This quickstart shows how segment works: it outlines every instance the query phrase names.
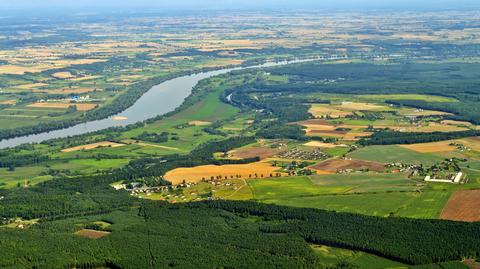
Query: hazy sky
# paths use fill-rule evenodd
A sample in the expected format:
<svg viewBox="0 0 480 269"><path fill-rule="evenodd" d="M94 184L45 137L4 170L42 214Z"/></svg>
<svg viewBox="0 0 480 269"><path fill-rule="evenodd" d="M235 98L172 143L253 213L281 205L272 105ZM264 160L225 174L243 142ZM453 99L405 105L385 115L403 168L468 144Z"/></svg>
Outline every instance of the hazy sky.
<svg viewBox="0 0 480 269"><path fill-rule="evenodd" d="M459 9L473 7L480 8L480 0L0 0L1 4L0 9L37 8L76 8L80 7L84 8L113 7L143 7L148 6L161 8L184 9L221 9L266 8L284 8L288 7L303 8L338 8L342 9L349 8L391 8L414 9Z"/></svg>

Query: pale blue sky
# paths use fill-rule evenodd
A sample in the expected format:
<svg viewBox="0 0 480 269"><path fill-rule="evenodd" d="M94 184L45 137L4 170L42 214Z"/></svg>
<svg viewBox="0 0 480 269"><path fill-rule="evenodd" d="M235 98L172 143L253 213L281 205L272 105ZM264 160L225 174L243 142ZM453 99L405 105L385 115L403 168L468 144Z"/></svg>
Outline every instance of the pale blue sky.
<svg viewBox="0 0 480 269"><path fill-rule="evenodd" d="M288 6L301 8L303 7L330 8L407 8L411 9L424 8L440 9L445 8L450 9L455 8L476 7L480 7L480 0L1 0L1 4L3 8L7 8L42 7L46 8L51 7L90 7L109 6L114 7L139 6L148 6L190 9L241 8L266 8L270 7L275 8L287 7Z"/></svg>

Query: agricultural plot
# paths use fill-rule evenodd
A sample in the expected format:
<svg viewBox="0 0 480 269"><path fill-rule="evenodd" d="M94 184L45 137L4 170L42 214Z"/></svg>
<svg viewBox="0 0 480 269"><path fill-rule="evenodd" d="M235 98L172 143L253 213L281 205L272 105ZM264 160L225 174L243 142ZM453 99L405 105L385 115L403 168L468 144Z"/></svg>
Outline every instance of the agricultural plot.
<svg viewBox="0 0 480 269"><path fill-rule="evenodd" d="M401 147L421 153L434 153L445 152L449 152L453 151L457 149L457 147L453 145L454 141L442 141L440 142L426 143L407 145L401 145Z"/></svg>
<svg viewBox="0 0 480 269"><path fill-rule="evenodd" d="M439 218L441 211L451 192L447 191L432 190L421 183L407 179L403 174L380 174L364 173L359 174L316 175L310 177L303 177L249 180L247 182L251 187L254 199L261 202L298 207L309 207L379 216L387 216L391 215L416 218Z"/></svg>
<svg viewBox="0 0 480 269"><path fill-rule="evenodd" d="M46 175L40 175L43 170L44 172L45 167L35 166L28 166L26 167L21 167L17 168L16 167L14 171L10 171L6 168L0 168L0 188L13 188L19 186L32 186L39 183L53 179L52 176Z"/></svg>
<svg viewBox="0 0 480 269"><path fill-rule="evenodd" d="M174 185L180 184L184 182L191 183L196 183L207 180L218 179L225 179L242 178L246 179L251 178L264 178L278 176L282 175L282 173L277 172L277 167L272 166L266 162L257 162L257 163L234 165L223 165L219 166L215 165L208 165L189 168L178 168L167 173L164 178Z"/></svg>
<svg viewBox="0 0 480 269"><path fill-rule="evenodd" d="M449 220L458 221L475 222L480 221L480 190L462 190L454 192L443 209L441 213L441 218Z"/></svg>
<svg viewBox="0 0 480 269"><path fill-rule="evenodd" d="M439 156L428 153L419 153L409 149L404 148L400 146L393 145L391 146L371 146L360 149L349 154L348 157L355 159L371 161L385 164L386 163L395 163L418 164L431 165L435 163L443 160L443 158Z"/></svg>
<svg viewBox="0 0 480 269"><path fill-rule="evenodd" d="M115 143L116 142L103 141L105 142L100 142L84 145L74 147L70 148L64 149L61 151L66 153L71 152L86 150L89 150L106 147L113 148L115 148L125 146L125 144Z"/></svg>
<svg viewBox="0 0 480 269"><path fill-rule="evenodd" d="M50 109L48 108L62 109L66 109L73 106L74 108L75 106L78 111L88 111L94 109L98 105L94 104L89 104L83 103L79 104L65 103L35 103L28 105L28 107L39 108L45 108Z"/></svg>
<svg viewBox="0 0 480 269"><path fill-rule="evenodd" d="M344 118L352 115L356 112L367 111L390 111L393 109L384 105L368 103L348 102L343 101L339 104L316 104L312 105L309 111L314 117L319 118Z"/></svg>
<svg viewBox="0 0 480 269"><path fill-rule="evenodd" d="M335 172L339 171L352 170L369 170L379 172L385 171L385 166L381 163L368 161L349 159L331 159L320 163L310 167L315 170Z"/></svg>
<svg viewBox="0 0 480 269"><path fill-rule="evenodd" d="M99 239L109 235L110 233L111 232L99 231L88 229L83 229L75 233L76 235L90 239Z"/></svg>
<svg viewBox="0 0 480 269"><path fill-rule="evenodd" d="M260 157L260 159L264 159L269 158L274 156L282 150L278 148L273 148L265 146L254 146L252 147L247 147L231 151L227 154L232 158L241 159L253 158L256 157Z"/></svg>

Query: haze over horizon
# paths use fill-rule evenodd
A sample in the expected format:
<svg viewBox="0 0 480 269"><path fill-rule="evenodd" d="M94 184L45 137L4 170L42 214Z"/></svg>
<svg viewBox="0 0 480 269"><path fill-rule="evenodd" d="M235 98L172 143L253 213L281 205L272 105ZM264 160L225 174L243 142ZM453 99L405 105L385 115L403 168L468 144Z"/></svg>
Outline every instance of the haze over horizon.
<svg viewBox="0 0 480 269"><path fill-rule="evenodd" d="M407 10L428 9L436 10L443 9L455 9L476 8L480 8L480 1L472 0L393 0L389 1L381 0L324 0L320 1L310 0L300 0L296 1L288 0L201 0L179 0L173 1L169 0L165 1L145 0L130 1L126 0L86 0L80 1L58 0L44 0L40 1L32 0L4 0L2 4L4 10L33 9L68 9L77 8L88 9L93 8L97 9L102 8L145 8L145 7L166 9L183 10L201 10L224 9L259 9L302 8L335 9L403 9Z"/></svg>

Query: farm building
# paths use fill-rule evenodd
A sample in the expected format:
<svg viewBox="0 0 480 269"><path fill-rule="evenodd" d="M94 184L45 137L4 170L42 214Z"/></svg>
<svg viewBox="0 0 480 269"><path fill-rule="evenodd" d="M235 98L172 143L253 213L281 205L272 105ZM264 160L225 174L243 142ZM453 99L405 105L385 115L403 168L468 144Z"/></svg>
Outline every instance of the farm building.
<svg viewBox="0 0 480 269"><path fill-rule="evenodd" d="M424 181L429 182L448 183L457 184L461 183L462 179L464 178L464 174L461 172L459 172L455 175L451 176L451 178L449 179L439 179L433 178L430 176L426 176L424 180Z"/></svg>

